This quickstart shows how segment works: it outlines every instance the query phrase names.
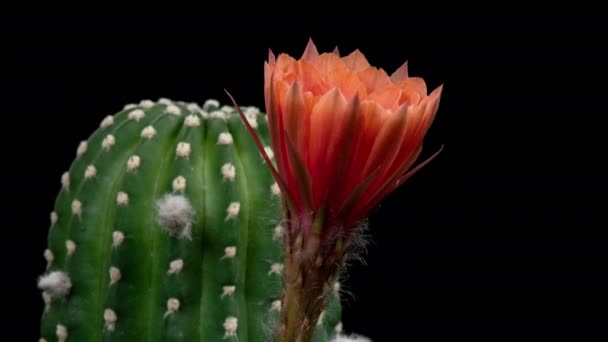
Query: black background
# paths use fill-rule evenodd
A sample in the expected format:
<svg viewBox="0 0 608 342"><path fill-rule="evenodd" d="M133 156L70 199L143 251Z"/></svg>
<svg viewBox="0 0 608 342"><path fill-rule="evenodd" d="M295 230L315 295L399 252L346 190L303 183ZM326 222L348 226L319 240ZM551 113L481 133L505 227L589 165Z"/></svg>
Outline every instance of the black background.
<svg viewBox="0 0 608 342"><path fill-rule="evenodd" d="M310 36L323 52L338 46L344 55L359 47L373 65L393 71L407 58L411 75L424 77L430 89L445 84L438 116L428 135L424 155L429 155L445 143L445 150L437 159L386 200L371 214L367 265L353 264L342 287L353 295L345 295L344 328L369 336L376 341L405 340L413 336L494 336L607 335L606 241L602 233L606 225L605 137L607 54L604 18L582 17L420 16L363 14L345 17L198 16L193 16L17 17L3 19L2 76L3 178L5 190L2 231L4 262L3 287L7 287L9 303L4 302L3 311L11 313L9 323L22 328L9 330L21 341L36 340L42 302L34 284L43 270L48 220L62 173L73 160L78 143L94 131L103 117L119 110L124 104L162 97L202 103L207 98L229 101L222 89L228 88L242 104L263 106L263 65L268 49L300 56Z"/></svg>

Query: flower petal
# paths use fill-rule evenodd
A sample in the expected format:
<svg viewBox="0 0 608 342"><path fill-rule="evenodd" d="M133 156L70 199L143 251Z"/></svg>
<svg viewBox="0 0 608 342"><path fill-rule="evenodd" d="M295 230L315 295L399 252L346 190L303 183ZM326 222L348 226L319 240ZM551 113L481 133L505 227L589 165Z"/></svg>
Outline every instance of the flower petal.
<svg viewBox="0 0 608 342"><path fill-rule="evenodd" d="M311 61L316 57L319 55L318 51L311 37L309 40L306 47L304 52L301 58L304 60Z"/></svg>
<svg viewBox="0 0 608 342"><path fill-rule="evenodd" d="M299 155L291 137L290 137L289 132L285 132L288 158L290 167L293 171L293 175L295 183L292 188L295 197L296 207L300 210L300 214L305 214L312 211L312 182L310 174L304 162Z"/></svg>
<svg viewBox="0 0 608 342"><path fill-rule="evenodd" d="M335 114L346 110L346 101L338 88L334 88L326 94L322 96L314 107L310 116L310 126L309 157L308 164L312 175L314 191L313 190L314 206L317 207L325 198L329 176L325 162L331 136L335 127Z"/></svg>
<svg viewBox="0 0 608 342"><path fill-rule="evenodd" d="M397 69L390 77L392 82L397 84L408 78L408 63L407 61Z"/></svg>
<svg viewBox="0 0 608 342"><path fill-rule="evenodd" d="M364 55L357 49L347 56L342 58L345 63L351 70L356 71L360 71L370 67L370 65Z"/></svg>
<svg viewBox="0 0 608 342"><path fill-rule="evenodd" d="M391 84L386 87L371 94L367 98L368 100L375 101L385 108L391 110L395 109L399 105L398 101L401 95L401 88L393 84Z"/></svg>
<svg viewBox="0 0 608 342"><path fill-rule="evenodd" d="M359 78L366 88L368 93L370 94L376 91L384 88L391 84L391 80L383 69L377 69L373 67L369 67L363 70L362 70L357 73Z"/></svg>

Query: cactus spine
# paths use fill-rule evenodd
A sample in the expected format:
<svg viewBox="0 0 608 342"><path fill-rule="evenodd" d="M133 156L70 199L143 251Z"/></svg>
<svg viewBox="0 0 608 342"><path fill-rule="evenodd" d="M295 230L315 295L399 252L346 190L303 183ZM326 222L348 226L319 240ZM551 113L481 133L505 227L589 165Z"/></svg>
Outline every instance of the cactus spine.
<svg viewBox="0 0 608 342"><path fill-rule="evenodd" d="M209 100L202 106L162 99L157 102L143 101L103 120L98 130L77 148L77 159L61 178L62 187L51 215L48 249L43 253L49 265L39 281L45 306L41 324L41 337L47 341L268 341L274 339L278 327L283 257L280 219L281 213L278 189L234 108ZM315 341L329 341L341 327L339 298L336 291L315 333ZM259 109L245 108L248 120L257 130L265 144L269 145L267 123Z"/></svg>

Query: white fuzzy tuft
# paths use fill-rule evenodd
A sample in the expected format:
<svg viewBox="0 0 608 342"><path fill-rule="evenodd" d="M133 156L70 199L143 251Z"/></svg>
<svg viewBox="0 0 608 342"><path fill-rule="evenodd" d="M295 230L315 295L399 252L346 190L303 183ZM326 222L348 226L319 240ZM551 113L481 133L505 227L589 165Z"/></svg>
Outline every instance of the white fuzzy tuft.
<svg viewBox="0 0 608 342"><path fill-rule="evenodd" d="M70 185L70 179L69 172L64 172L61 177L61 181L62 187L64 190L68 190Z"/></svg>
<svg viewBox="0 0 608 342"><path fill-rule="evenodd" d="M204 106L205 108L210 107L212 107L219 108L220 104L218 100L213 99L209 99L205 101Z"/></svg>
<svg viewBox="0 0 608 342"><path fill-rule="evenodd" d="M229 246L224 248L224 256L220 259L231 259L235 257L237 252L237 250L236 246Z"/></svg>
<svg viewBox="0 0 608 342"><path fill-rule="evenodd" d="M238 320L236 317L230 316L225 319L225 321L223 325L225 332L224 338L233 337L235 338L238 327Z"/></svg>
<svg viewBox="0 0 608 342"><path fill-rule="evenodd" d="M167 194L157 201L156 207L157 213L157 218L162 230L171 236L176 236L179 238L191 239L191 229L194 211L191 204L187 198L182 195Z"/></svg>
<svg viewBox="0 0 608 342"><path fill-rule="evenodd" d="M176 148L176 154L178 157L187 158L188 158L191 152L191 146L189 143L183 142L179 142Z"/></svg>
<svg viewBox="0 0 608 342"><path fill-rule="evenodd" d="M54 260L54 255L50 249L45 249L44 253L43 254L44 258L47 262L47 269L48 269Z"/></svg>
<svg viewBox="0 0 608 342"><path fill-rule="evenodd" d="M230 163L226 163L221 167L221 171L223 178L224 181L228 180L229 181L234 181L236 176L236 169L234 165Z"/></svg>
<svg viewBox="0 0 608 342"><path fill-rule="evenodd" d="M172 103L172 101L170 99L166 98L159 98L157 102L160 104L167 105L171 105Z"/></svg>
<svg viewBox="0 0 608 342"><path fill-rule="evenodd" d="M371 342L371 339L368 338L357 334L346 335L338 334L332 342Z"/></svg>
<svg viewBox="0 0 608 342"><path fill-rule="evenodd" d="M184 192L186 188L186 179L182 176L178 176L173 180L172 184L173 192Z"/></svg>
<svg viewBox="0 0 608 342"><path fill-rule="evenodd" d="M38 342L46 342L48 341L44 338L40 338Z"/></svg>
<svg viewBox="0 0 608 342"><path fill-rule="evenodd" d="M178 116L181 114L181 109L177 106L173 104L168 104L165 110L165 112L171 115Z"/></svg>
<svg viewBox="0 0 608 342"><path fill-rule="evenodd" d="M145 112L143 110L139 109L135 109L128 114L128 120L133 120L138 122L139 121L145 116Z"/></svg>
<svg viewBox="0 0 608 342"><path fill-rule="evenodd" d="M112 247L115 248L119 246L123 243L125 237L123 232L119 231L114 231L112 234Z"/></svg>
<svg viewBox="0 0 608 342"><path fill-rule="evenodd" d="M114 136L110 134L108 134L102 141L102 149L105 151L109 151L113 145L115 145L116 140Z"/></svg>
<svg viewBox="0 0 608 342"><path fill-rule="evenodd" d="M344 323L340 322L335 326L334 331L338 334L342 333L343 329L343 324Z"/></svg>
<svg viewBox="0 0 608 342"><path fill-rule="evenodd" d="M81 217L82 213L82 204L79 200L75 199L72 203L71 206L71 210L73 215L76 216Z"/></svg>
<svg viewBox="0 0 608 342"><path fill-rule="evenodd" d="M225 120L227 119L227 115L224 111L216 110L217 111L213 111L209 114L209 118L216 119L220 119Z"/></svg>
<svg viewBox="0 0 608 342"><path fill-rule="evenodd" d="M146 126L142 131L140 136L144 139L149 139L153 138L156 134L157 133L154 127L152 126Z"/></svg>
<svg viewBox="0 0 608 342"><path fill-rule="evenodd" d="M109 331L114 331L115 327L115 324L117 320L117 316L113 309L109 309L108 308L104 310L104 316L103 314L104 320L104 324L105 328Z"/></svg>
<svg viewBox="0 0 608 342"><path fill-rule="evenodd" d="M233 219L237 217L239 213L240 209L240 203L238 202L231 202L228 207L226 211L227 211L227 215L225 219L226 220Z"/></svg>
<svg viewBox="0 0 608 342"><path fill-rule="evenodd" d="M281 195L281 191L280 188L276 182L271 185L271 191L272 195L276 196L280 196Z"/></svg>
<svg viewBox="0 0 608 342"><path fill-rule="evenodd" d="M275 263L273 264L272 264L270 269L268 273L268 275L276 274L279 275L283 272L284 266L284 265L279 263Z"/></svg>
<svg viewBox="0 0 608 342"><path fill-rule="evenodd" d="M137 106L138 105L132 103L130 104L126 104L123 108L123 110L128 110L136 108Z"/></svg>
<svg viewBox="0 0 608 342"><path fill-rule="evenodd" d="M208 112L203 110L199 112L201 113L200 114L203 119L208 119L210 116Z"/></svg>
<svg viewBox="0 0 608 342"><path fill-rule="evenodd" d="M71 289L72 285L71 281L69 277L65 272L59 271L54 271L41 276L38 281L38 288L39 288L47 293L52 297L64 297L68 295Z"/></svg>
<svg viewBox="0 0 608 342"><path fill-rule="evenodd" d="M68 337L68 333L67 329L64 325L60 324L57 324L56 327L56 334L58 341L59 342L64 342L66 341Z"/></svg>
<svg viewBox="0 0 608 342"><path fill-rule="evenodd" d="M128 204L129 198L128 194L124 192L120 191L122 192L118 192L116 199L116 202L118 206L125 206Z"/></svg>
<svg viewBox="0 0 608 342"><path fill-rule="evenodd" d="M273 239L278 240L279 240L283 239L285 232L285 228L283 225L279 224L274 228L273 235Z"/></svg>
<svg viewBox="0 0 608 342"><path fill-rule="evenodd" d="M259 111L256 107L251 107L246 110L244 114L249 124L252 128L256 129L258 126L257 118Z"/></svg>
<svg viewBox="0 0 608 342"><path fill-rule="evenodd" d="M231 114L233 112L234 108L230 106L226 105L225 105L221 107L220 110L228 114Z"/></svg>
<svg viewBox="0 0 608 342"><path fill-rule="evenodd" d="M67 256L72 256L76 250L76 246L75 242L71 240L67 240L65 244L67 253Z"/></svg>
<svg viewBox="0 0 608 342"><path fill-rule="evenodd" d="M340 282L336 281L333 286L333 291L335 295L339 295L341 287L341 286Z"/></svg>
<svg viewBox="0 0 608 342"><path fill-rule="evenodd" d="M86 169L85 168L84 176L85 180L87 180L95 177L97 173L96 169L94 165L88 165Z"/></svg>
<svg viewBox="0 0 608 342"><path fill-rule="evenodd" d="M102 120L100 124L100 128L104 129L113 125L114 123L114 118L112 115L108 115Z"/></svg>
<svg viewBox="0 0 608 342"><path fill-rule="evenodd" d="M194 115L191 115L187 116L184 122L184 124L188 127L199 127L200 125L200 120L198 116Z"/></svg>
<svg viewBox="0 0 608 342"><path fill-rule="evenodd" d="M182 269L184 265L184 263L182 259L178 259L171 261L169 265L169 269L167 273L170 274L174 274L179 273Z"/></svg>
<svg viewBox="0 0 608 342"><path fill-rule="evenodd" d="M323 322L325 314L325 310L324 312L323 310L319 316L317 323L317 325L321 325Z"/></svg>
<svg viewBox="0 0 608 342"><path fill-rule="evenodd" d="M180 302L178 299L174 298L169 298L166 305L167 306L167 310L164 316L166 318L167 316L179 311L180 306Z"/></svg>
<svg viewBox="0 0 608 342"><path fill-rule="evenodd" d="M78 159L85 154L88 148L88 143L85 141L81 141L77 149L77 159Z"/></svg>
<svg viewBox="0 0 608 342"><path fill-rule="evenodd" d="M50 217L51 225L55 225L58 221L58 214L54 211L50 213Z"/></svg>
<svg viewBox="0 0 608 342"><path fill-rule="evenodd" d="M281 311L281 307L282 305L281 300L276 300L272 302L271 305L270 311Z"/></svg>
<svg viewBox="0 0 608 342"><path fill-rule="evenodd" d="M235 292L236 288L237 287L233 285L229 285L227 286L223 286L223 291L221 297L222 298L226 296L232 296Z"/></svg>
<svg viewBox="0 0 608 342"><path fill-rule="evenodd" d="M228 132L223 132L219 134L217 143L221 145L226 145L233 144L233 139L232 135Z"/></svg>
<svg viewBox="0 0 608 342"><path fill-rule="evenodd" d="M122 275L120 269L114 266L111 266L109 270L110 281L110 285L112 285L118 282L122 277Z"/></svg>
<svg viewBox="0 0 608 342"><path fill-rule="evenodd" d="M187 109L191 112L196 113L201 111L201 109L199 105L195 103L190 103L187 105Z"/></svg>
<svg viewBox="0 0 608 342"><path fill-rule="evenodd" d="M141 101L140 100L139 106L145 109L148 109L154 106L155 104L154 102L150 100L145 99Z"/></svg>
<svg viewBox="0 0 608 342"><path fill-rule="evenodd" d="M265 146L264 149L265 152L268 157L268 158L272 160L274 157L274 153L271 147L269 146Z"/></svg>
<svg viewBox="0 0 608 342"><path fill-rule="evenodd" d="M136 155L133 155L128 159L127 164L127 170L128 172L132 172L138 169L141 163L141 159L140 157Z"/></svg>
<svg viewBox="0 0 608 342"><path fill-rule="evenodd" d="M47 292L43 291L42 291L41 295L43 300L43 302L45 305L44 311L47 312L48 312L51 306L52 302L52 298Z"/></svg>

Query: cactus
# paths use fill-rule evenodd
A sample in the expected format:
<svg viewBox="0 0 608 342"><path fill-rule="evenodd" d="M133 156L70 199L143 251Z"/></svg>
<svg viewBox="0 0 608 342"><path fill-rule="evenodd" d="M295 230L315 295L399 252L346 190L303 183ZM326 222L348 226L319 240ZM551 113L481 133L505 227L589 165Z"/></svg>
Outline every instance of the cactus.
<svg viewBox="0 0 608 342"><path fill-rule="evenodd" d="M280 192L238 114L229 106L219 107L217 100L207 100L203 107L162 99L157 102L145 100L103 120L98 130L78 146L76 159L61 179L61 187L52 216L47 249L44 254L48 267L38 280L45 306L41 322L41 341L267 341L276 339L279 317L283 262ZM341 328L338 288L336 283L336 290L316 330L314 341L329 341ZM267 147L269 143L266 116L253 107L244 108L248 121Z"/></svg>

